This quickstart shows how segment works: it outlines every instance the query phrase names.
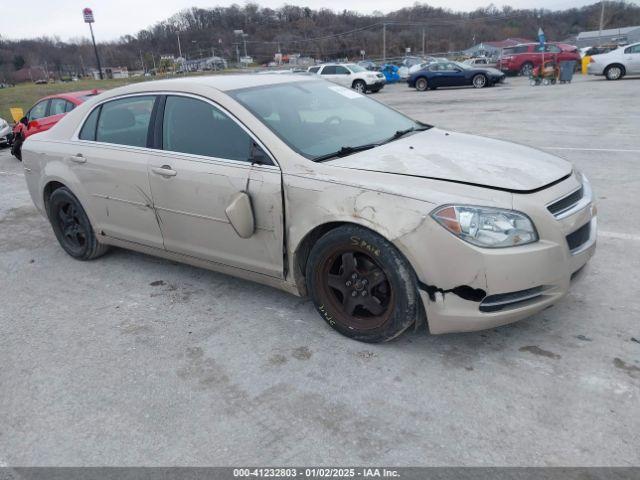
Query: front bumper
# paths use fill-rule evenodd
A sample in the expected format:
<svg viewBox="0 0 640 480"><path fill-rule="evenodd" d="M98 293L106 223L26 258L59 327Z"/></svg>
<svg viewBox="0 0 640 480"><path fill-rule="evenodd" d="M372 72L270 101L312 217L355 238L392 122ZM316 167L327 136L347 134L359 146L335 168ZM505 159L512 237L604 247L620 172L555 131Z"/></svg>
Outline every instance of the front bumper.
<svg viewBox="0 0 640 480"><path fill-rule="evenodd" d="M371 90L379 90L383 88L386 83L386 81L383 77L383 79L378 79L370 83L367 83L367 88Z"/></svg>
<svg viewBox="0 0 640 480"><path fill-rule="evenodd" d="M567 294L571 285L584 271L584 266L595 252L597 228L596 210L591 193L572 211L560 218L550 213L546 206L580 185L574 175L564 182L537 193L513 196L513 208L527 213L533 219L541 240L533 244L503 249L478 248L460 240L438 225L430 234L430 248L448 253L430 264L428 275L443 283L433 285L423 282L420 292L425 309L430 332L436 334L482 330L510 323L534 315L555 303Z"/></svg>

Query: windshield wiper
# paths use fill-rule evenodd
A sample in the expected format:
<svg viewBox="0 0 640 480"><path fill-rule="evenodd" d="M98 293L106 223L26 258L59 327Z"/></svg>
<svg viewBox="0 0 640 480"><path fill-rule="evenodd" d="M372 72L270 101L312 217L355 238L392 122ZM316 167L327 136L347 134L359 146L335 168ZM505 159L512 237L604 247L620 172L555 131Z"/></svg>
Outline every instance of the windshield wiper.
<svg viewBox="0 0 640 480"><path fill-rule="evenodd" d="M342 157L354 153L374 148L380 145L380 143L372 143L358 146L344 146L340 148L340 150L330 153L313 158L313 162L319 162L330 159L336 157Z"/></svg>
<svg viewBox="0 0 640 480"><path fill-rule="evenodd" d="M422 123L418 123L418 126L413 126L403 130L396 131L393 136L381 142L366 144L358 146L344 146L340 148L340 150L313 158L313 162L319 162L336 157L342 157L354 153L374 148L390 142L412 132L424 131L433 127Z"/></svg>
<svg viewBox="0 0 640 480"><path fill-rule="evenodd" d="M410 133L415 132L428 130L433 127L427 125L422 124L418 127L414 126L403 130L396 131L393 136L384 141L379 144L381 145L396 140Z"/></svg>

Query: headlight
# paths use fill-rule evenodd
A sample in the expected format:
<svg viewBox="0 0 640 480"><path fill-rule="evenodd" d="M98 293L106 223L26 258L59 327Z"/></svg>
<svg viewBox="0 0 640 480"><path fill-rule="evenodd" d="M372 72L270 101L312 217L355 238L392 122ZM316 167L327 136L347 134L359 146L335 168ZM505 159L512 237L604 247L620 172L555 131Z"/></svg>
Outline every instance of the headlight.
<svg viewBox="0 0 640 480"><path fill-rule="evenodd" d="M0 128L5 128L8 124L4 119L0 119Z"/></svg>
<svg viewBox="0 0 640 480"><path fill-rule="evenodd" d="M436 221L449 231L461 239L479 247L496 248L510 247L532 243L538 241L538 236L532 221L523 213L512 210L500 209L488 207L464 206L448 206L439 207L430 214Z"/></svg>

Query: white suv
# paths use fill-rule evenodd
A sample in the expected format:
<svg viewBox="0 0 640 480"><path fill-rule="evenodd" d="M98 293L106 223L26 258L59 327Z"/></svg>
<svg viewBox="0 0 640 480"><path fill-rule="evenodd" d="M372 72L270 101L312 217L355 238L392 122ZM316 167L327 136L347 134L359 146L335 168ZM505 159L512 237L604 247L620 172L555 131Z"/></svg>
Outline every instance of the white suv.
<svg viewBox="0 0 640 480"><path fill-rule="evenodd" d="M604 54L593 55L588 66L588 73L595 75L605 75L608 80L616 80L621 78L626 75L631 75L640 74L640 43L636 43L631 45L621 47Z"/></svg>
<svg viewBox="0 0 640 480"><path fill-rule="evenodd" d="M357 64L326 64L318 66L309 67L308 72L320 75L325 79L333 82L353 89L360 93L370 92L375 93L382 89L385 83L385 78L383 74L379 72L372 72L358 65Z"/></svg>

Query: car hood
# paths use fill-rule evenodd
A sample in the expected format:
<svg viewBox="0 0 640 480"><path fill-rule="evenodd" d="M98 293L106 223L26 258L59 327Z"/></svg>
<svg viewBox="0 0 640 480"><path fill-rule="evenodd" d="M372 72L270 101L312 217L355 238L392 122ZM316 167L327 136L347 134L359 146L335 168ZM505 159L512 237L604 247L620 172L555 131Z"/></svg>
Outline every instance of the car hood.
<svg viewBox="0 0 640 480"><path fill-rule="evenodd" d="M486 187L515 192L528 192L538 190L570 175L572 171L572 165L568 162L550 154L526 146L479 136L450 132L432 128L432 129L403 138L378 147L326 163L335 167L420 177Z"/></svg>

